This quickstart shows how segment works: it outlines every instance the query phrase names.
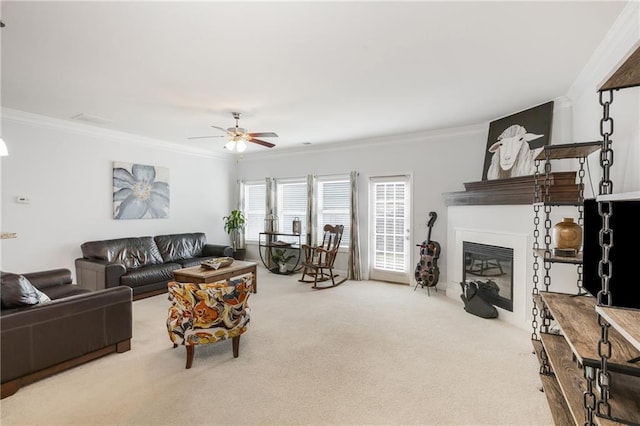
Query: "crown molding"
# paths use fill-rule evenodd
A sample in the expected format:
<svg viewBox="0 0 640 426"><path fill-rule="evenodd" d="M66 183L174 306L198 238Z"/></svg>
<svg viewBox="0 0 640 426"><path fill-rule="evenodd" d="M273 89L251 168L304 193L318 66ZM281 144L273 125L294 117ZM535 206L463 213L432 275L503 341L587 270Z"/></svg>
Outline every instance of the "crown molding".
<svg viewBox="0 0 640 426"><path fill-rule="evenodd" d="M231 160L230 156L219 153L214 153L210 151L192 147L186 147L182 145L164 140L156 139L124 132L101 128L96 126L59 119L4 107L2 109L2 120L44 129L62 131L72 133L83 136L98 138L112 142L121 142L134 143L147 148L157 149L184 154L217 159Z"/></svg>
<svg viewBox="0 0 640 426"><path fill-rule="evenodd" d="M608 32L593 53L576 79L567 92L567 96L571 99L575 99L579 97L586 91L595 93L605 77L611 73L612 69L628 52L634 44L640 40L640 1L629 1Z"/></svg>
<svg viewBox="0 0 640 426"><path fill-rule="evenodd" d="M290 148L280 151L245 154L242 159L251 160L260 160L270 158L278 158L303 154L310 154L324 152L334 152L347 151L362 148L370 148L374 146L378 146L393 145L397 147L403 144L407 144L445 138L453 138L466 135L477 134L486 134L488 127L488 123L478 124L458 127L398 134L378 136L372 137L338 141L303 147Z"/></svg>

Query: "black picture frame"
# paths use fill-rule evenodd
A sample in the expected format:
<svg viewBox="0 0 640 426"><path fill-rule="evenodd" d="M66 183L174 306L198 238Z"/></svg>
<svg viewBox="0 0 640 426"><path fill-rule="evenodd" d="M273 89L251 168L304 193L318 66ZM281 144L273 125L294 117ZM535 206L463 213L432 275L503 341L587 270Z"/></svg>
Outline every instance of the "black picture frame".
<svg viewBox="0 0 640 426"><path fill-rule="evenodd" d="M524 129L525 141L534 154L538 153L542 147L550 143L551 137L554 101L551 101L491 122L489 128L483 168L482 180L489 180L509 178L534 174L530 167L521 167L517 164L507 170L502 169L499 165L492 165L494 155L500 154L489 150L503 140L507 141L517 135L522 138ZM503 133L512 137L500 138ZM534 138L531 140L525 140L528 138ZM499 157L495 157L497 163ZM522 126L517 128L511 126Z"/></svg>

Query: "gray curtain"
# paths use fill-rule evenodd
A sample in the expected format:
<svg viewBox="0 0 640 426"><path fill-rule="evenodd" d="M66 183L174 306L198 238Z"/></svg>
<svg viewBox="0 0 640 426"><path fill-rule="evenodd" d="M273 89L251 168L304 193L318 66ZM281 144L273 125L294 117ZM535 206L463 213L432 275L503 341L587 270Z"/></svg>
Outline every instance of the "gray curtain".
<svg viewBox="0 0 640 426"><path fill-rule="evenodd" d="M307 244L314 246L317 244L317 226L316 222L317 218L317 202L316 198L317 188L317 176L311 174L307 176L307 215L306 219L307 225Z"/></svg>
<svg viewBox="0 0 640 426"><path fill-rule="evenodd" d="M265 180L265 232L278 232L277 214L277 184L275 178L267 177Z"/></svg>
<svg viewBox="0 0 640 426"><path fill-rule="evenodd" d="M350 220L350 228L351 232L349 249L348 268L348 278L352 280L360 281L362 278L360 257L359 234L358 207L358 172L352 171L350 174L351 197Z"/></svg>
<svg viewBox="0 0 640 426"><path fill-rule="evenodd" d="M245 214L246 219L245 204L245 181L240 179L237 183L237 201L238 199L237 209ZM245 227L244 227L237 231L238 235L236 243L236 249L244 249L246 245L245 240Z"/></svg>

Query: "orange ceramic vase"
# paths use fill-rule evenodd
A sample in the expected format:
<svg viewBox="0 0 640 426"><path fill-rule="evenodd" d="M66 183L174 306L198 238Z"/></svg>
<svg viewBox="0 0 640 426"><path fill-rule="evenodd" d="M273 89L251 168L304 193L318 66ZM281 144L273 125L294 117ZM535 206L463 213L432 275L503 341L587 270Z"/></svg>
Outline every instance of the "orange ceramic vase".
<svg viewBox="0 0 640 426"><path fill-rule="evenodd" d="M576 223L575 223L573 218L563 218L562 221L554 225L553 230L553 240L556 248L563 249L573 249L577 252L579 251L582 244L582 228Z"/></svg>

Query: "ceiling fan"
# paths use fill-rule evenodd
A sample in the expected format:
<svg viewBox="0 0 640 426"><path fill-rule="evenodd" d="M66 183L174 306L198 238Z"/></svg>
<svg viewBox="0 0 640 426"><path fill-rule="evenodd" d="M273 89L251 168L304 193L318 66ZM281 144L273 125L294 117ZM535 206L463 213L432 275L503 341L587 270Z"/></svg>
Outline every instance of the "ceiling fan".
<svg viewBox="0 0 640 426"><path fill-rule="evenodd" d="M275 132L267 132L247 133L244 128L239 128L238 123L241 113L237 112L231 112L236 122L235 127L231 127L226 129L216 126L210 126L226 133L225 136L222 135L190 137L187 139L196 139L217 137L228 137L229 141L225 146L226 149L233 151L242 152L246 150L246 141L264 146L271 149L275 144L257 138L260 137L279 137Z"/></svg>

